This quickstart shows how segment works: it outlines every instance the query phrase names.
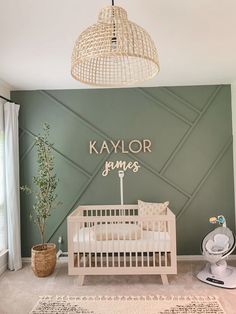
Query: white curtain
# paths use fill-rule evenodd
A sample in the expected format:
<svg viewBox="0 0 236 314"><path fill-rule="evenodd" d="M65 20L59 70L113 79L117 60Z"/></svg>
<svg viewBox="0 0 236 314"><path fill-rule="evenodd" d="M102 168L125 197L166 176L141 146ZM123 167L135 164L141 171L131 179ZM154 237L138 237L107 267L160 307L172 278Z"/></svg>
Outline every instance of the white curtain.
<svg viewBox="0 0 236 314"><path fill-rule="evenodd" d="M0 102L0 254L6 250L7 248L7 224L5 200L5 178L4 157L4 108L3 103Z"/></svg>
<svg viewBox="0 0 236 314"><path fill-rule="evenodd" d="M19 179L19 154L18 119L19 110L20 106L16 104L8 102L4 104L4 132L3 130L4 137L4 152L5 156L4 160L5 178L5 202L7 214L7 234L8 242L7 240L8 252L8 266L10 270L17 270L22 267L21 254L20 224L20 205L19 190L20 186Z"/></svg>

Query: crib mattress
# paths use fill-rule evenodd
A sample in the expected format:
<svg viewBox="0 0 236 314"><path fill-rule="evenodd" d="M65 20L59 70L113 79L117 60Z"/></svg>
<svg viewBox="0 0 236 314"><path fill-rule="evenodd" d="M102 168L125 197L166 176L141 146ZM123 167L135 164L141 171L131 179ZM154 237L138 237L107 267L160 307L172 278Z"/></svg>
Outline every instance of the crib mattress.
<svg viewBox="0 0 236 314"><path fill-rule="evenodd" d="M94 252L92 253L101 252L109 252L107 253L117 252L167 252L171 250L170 241L170 236L168 232L154 231L142 231L140 239L134 240L96 240L91 232L91 228L81 228L79 232L73 236L73 242L74 252Z"/></svg>

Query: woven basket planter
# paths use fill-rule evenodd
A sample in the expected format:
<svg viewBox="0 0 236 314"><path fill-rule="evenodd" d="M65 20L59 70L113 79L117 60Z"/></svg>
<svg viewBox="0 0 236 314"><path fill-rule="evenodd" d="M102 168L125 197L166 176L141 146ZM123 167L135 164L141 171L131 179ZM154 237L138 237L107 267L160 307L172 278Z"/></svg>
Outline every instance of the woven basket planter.
<svg viewBox="0 0 236 314"><path fill-rule="evenodd" d="M52 243L48 243L44 245L47 249L43 249L43 244L33 246L31 250L31 263L32 269L35 275L39 277L44 277L48 276L52 274L55 268L56 262L56 245Z"/></svg>

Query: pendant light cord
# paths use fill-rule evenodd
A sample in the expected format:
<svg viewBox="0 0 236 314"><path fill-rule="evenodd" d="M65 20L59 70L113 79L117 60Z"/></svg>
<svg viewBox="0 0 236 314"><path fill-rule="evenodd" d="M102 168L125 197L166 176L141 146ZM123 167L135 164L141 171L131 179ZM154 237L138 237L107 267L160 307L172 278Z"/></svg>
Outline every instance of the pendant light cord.
<svg viewBox="0 0 236 314"><path fill-rule="evenodd" d="M116 36L116 28L115 21L113 21L113 32L112 43L114 46L115 48L116 46L117 39ZM114 17L114 8L112 11L113 19ZM112 6L114 6L114 0L112 0Z"/></svg>

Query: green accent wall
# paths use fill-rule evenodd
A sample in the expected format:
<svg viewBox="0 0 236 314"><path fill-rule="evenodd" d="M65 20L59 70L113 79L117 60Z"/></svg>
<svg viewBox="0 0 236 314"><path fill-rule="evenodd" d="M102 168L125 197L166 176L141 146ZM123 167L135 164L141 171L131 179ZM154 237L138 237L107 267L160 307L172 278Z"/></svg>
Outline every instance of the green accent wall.
<svg viewBox="0 0 236 314"><path fill-rule="evenodd" d="M234 230L234 199L231 102L230 85L217 86L169 87L114 89L25 91L14 91L11 95L12 99L21 105L20 114L20 172L21 184L31 184L36 168L36 150L34 146L34 136L40 132L45 121L51 125L51 141L55 143L55 154L56 169L59 179L58 193L63 205L56 209L49 219L47 227L47 240L57 243L59 235L63 237L62 250L67 251L67 233L66 218L70 212L80 204L120 204L119 180L116 169L106 177L101 176L105 160L116 160L139 161L141 167L137 174L127 170L124 180L124 200L126 204L137 203L138 199L150 202L170 201L170 207L177 217L177 244L178 254L200 254L200 243L205 234L213 228L208 222L208 217L224 213L227 219L228 226ZM152 143L152 152L135 154L89 154L89 140L101 141L110 139L123 139L127 141L134 139L150 139ZM29 221L29 215L33 202L30 196L21 194L22 256L30 256L30 247L40 241L37 227Z"/></svg>

